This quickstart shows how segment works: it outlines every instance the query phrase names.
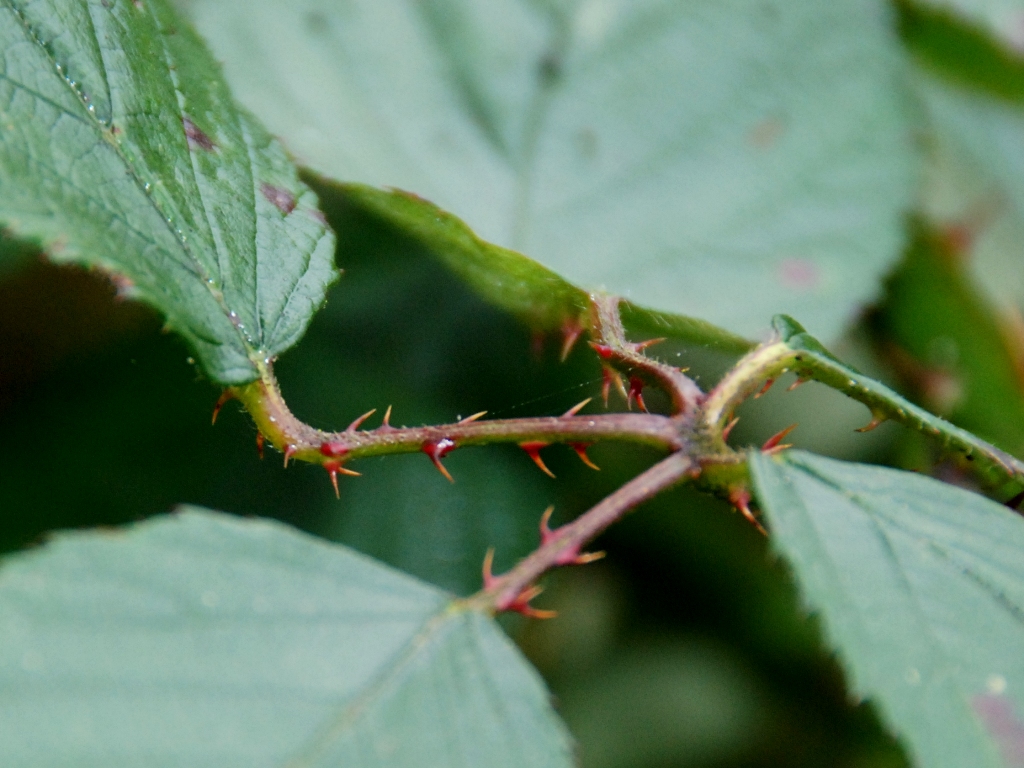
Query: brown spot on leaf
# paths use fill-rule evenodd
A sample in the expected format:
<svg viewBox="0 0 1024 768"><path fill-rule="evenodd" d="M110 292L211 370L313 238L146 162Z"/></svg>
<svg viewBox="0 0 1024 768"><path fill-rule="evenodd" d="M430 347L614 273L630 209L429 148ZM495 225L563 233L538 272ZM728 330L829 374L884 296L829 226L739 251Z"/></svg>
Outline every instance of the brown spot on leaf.
<svg viewBox="0 0 1024 768"><path fill-rule="evenodd" d="M1002 757L1008 768L1024 768L1024 724L1015 711L1013 702L1003 694L983 694L975 696L972 700L972 707L999 747Z"/></svg>
<svg viewBox="0 0 1024 768"><path fill-rule="evenodd" d="M759 149L765 150L770 148L775 145L783 133L784 127L782 121L774 117L770 117L763 120L756 124L750 131L747 138L751 145Z"/></svg>
<svg viewBox="0 0 1024 768"><path fill-rule="evenodd" d="M790 258L782 261L779 265L779 277L785 287L796 290L810 290L818 286L821 278L817 267L811 260L800 258Z"/></svg>
<svg viewBox="0 0 1024 768"><path fill-rule="evenodd" d="M294 195L282 188L274 186L264 182L260 188L264 197L284 214L288 215L296 208L296 201Z"/></svg>
<svg viewBox="0 0 1024 768"><path fill-rule="evenodd" d="M183 116L182 120L185 133L190 149L195 149L199 148L208 151L212 151L215 147L214 143L188 116Z"/></svg>

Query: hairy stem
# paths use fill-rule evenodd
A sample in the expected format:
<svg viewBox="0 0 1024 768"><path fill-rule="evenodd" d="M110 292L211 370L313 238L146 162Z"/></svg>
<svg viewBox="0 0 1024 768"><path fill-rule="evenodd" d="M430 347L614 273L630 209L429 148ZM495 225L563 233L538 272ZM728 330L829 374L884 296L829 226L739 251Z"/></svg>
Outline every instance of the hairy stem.
<svg viewBox="0 0 1024 768"><path fill-rule="evenodd" d="M686 452L676 452L662 460L620 488L572 522L550 532L540 547L505 574L490 579L484 590L467 599L467 604L474 608L495 611L526 607L518 604L538 577L553 567L568 564L580 557L581 549L611 525L641 504L692 475L698 467Z"/></svg>

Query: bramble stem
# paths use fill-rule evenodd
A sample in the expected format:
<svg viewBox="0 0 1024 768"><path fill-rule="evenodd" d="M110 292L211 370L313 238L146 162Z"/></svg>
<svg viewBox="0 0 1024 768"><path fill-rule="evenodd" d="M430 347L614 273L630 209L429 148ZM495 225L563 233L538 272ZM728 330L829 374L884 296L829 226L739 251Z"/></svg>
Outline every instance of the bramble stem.
<svg viewBox="0 0 1024 768"><path fill-rule="evenodd" d="M351 429L338 432L326 432L310 427L292 414L281 395L269 365L260 380L231 390L232 395L241 401L266 439L289 458L322 464L340 459L346 462L358 458L423 450L423 446L443 440L453 441L456 447L504 442L587 443L603 440L619 440L649 445L671 451L678 450L682 444L679 427L669 417L653 414L622 413L494 420L466 421L443 425L395 428L386 423L372 430Z"/></svg>
<svg viewBox="0 0 1024 768"><path fill-rule="evenodd" d="M575 520L553 531L547 541L505 574L495 578L480 592L465 601L470 607L498 612L515 605L520 598L541 575L551 568L569 563L579 556L582 548L615 522L644 502L691 476L698 467L687 453L680 451L670 455L621 487Z"/></svg>
<svg viewBox="0 0 1024 768"><path fill-rule="evenodd" d="M702 452L732 454L721 435L737 406L761 388L765 381L775 379L788 372L794 372L801 380L815 380L864 404L870 411L871 420L859 431L867 431L890 419L935 440L945 449L963 458L965 468L988 484L1010 481L1024 486L1024 462L966 431L917 406L890 389L840 362L789 318L776 318L776 337L753 350L739 361L708 394L700 413L697 429L702 443Z"/></svg>
<svg viewBox="0 0 1024 768"><path fill-rule="evenodd" d="M692 417L704 399L704 393L696 383L677 368L645 356L642 351L653 342L631 343L626 338L620 315L620 297L601 294L591 294L591 331L594 338L592 345L600 357L620 370L632 376L638 375L661 387L671 398L674 414L685 417Z"/></svg>

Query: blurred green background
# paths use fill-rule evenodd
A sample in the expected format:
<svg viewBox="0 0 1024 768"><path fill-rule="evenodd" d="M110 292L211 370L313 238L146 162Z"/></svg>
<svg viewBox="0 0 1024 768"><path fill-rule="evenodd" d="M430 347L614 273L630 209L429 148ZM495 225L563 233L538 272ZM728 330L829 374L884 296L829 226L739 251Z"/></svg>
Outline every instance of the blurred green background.
<svg viewBox="0 0 1024 768"><path fill-rule="evenodd" d="M209 415L219 392L199 374L183 344L147 308L117 300L115 289L96 273L47 265L28 244L0 241L0 550L37 546L53 528L120 524L191 503L245 515L267 515L352 546L461 595L477 590L484 550L496 545L499 571L536 546L539 515L548 504L556 505L556 522L576 516L653 461L657 455L627 446L597 445L590 452L602 472L585 469L571 452L554 446L543 455L558 479L544 477L515 446L458 450L445 462L458 482L449 485L419 454L360 461L361 478L345 478L337 501L322 469L301 465L283 469L277 453L258 459L250 420L231 404L212 428ZM611 530L595 547L609 552L606 561L550 575L537 606L559 610L559 619L545 622L506 621L507 629L549 681L559 710L580 742L582 764L588 768L824 766L878 768L907 764L897 742L883 729L870 703L850 700L837 660L823 646L818 625L802 609L786 569L758 533L722 503L682 490L663 495ZM367 409L393 407L396 426L444 422L485 409L492 418L555 414L600 391L599 363L583 344L562 364L554 337L539 351L527 327L483 303L449 275L416 243L322 189L329 220L339 236L338 263L346 271L302 342L276 365L285 396L298 416L322 428L341 428ZM1024 456L1024 334L1013 300L989 286L1010 285L1022 268L1019 246L984 216L993 184L968 180L933 137L932 182L916 216L908 217L905 259L886 280L884 295L834 349L840 357L1016 454ZM852 430L868 421L867 410L813 383L787 393L785 380L762 399L744 406L733 443L756 444L785 425L800 422L790 442L831 456L936 471L946 479L963 480L919 439L889 425L862 436ZM1024 64L961 19L900 3L904 39L934 70L1014 104L1022 98ZM661 358L688 366L703 385L711 384L732 359L713 351L666 344L654 350Z"/></svg>

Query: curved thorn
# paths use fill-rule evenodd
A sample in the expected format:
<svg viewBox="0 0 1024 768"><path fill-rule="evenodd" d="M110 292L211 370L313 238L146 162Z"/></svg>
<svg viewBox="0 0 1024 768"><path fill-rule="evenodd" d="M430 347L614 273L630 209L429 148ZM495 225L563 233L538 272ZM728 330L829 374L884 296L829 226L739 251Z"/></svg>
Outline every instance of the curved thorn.
<svg viewBox="0 0 1024 768"><path fill-rule="evenodd" d="M803 379L799 378L787 388L787 392L791 392L795 390L800 386L806 383L810 379Z"/></svg>
<svg viewBox="0 0 1024 768"><path fill-rule="evenodd" d="M442 438L437 440L427 441L421 447L421 451L425 453L431 460L434 465L443 476L450 482L455 483L454 479L442 463L441 459L457 447L455 441L449 438Z"/></svg>
<svg viewBox="0 0 1024 768"><path fill-rule="evenodd" d="M550 505L544 512L541 517L539 526L541 535L541 542L542 546L550 541L555 534L549 526L549 522L555 508L554 505Z"/></svg>
<svg viewBox="0 0 1024 768"><path fill-rule="evenodd" d="M346 428L345 432L355 432L363 422L376 412L376 409L374 408L358 417Z"/></svg>
<svg viewBox="0 0 1024 768"><path fill-rule="evenodd" d="M758 399L767 393L775 382L775 378L769 378L765 383L761 390L756 393L753 397L753 399Z"/></svg>
<svg viewBox="0 0 1024 768"><path fill-rule="evenodd" d="M548 443L539 441L532 441L519 443L519 447L524 450L537 466L547 475L552 478L556 477L552 471L546 466L541 457L539 451L543 448L548 446Z"/></svg>
<svg viewBox="0 0 1024 768"><path fill-rule="evenodd" d="M643 379L637 376L631 376L629 382L629 390L627 396L627 408L631 410L631 402L635 399L639 407L645 412L649 412L644 402L642 393L645 385Z"/></svg>
<svg viewBox="0 0 1024 768"><path fill-rule="evenodd" d="M485 590L490 588L496 580L492 572L493 560L495 552L495 547L489 547L485 555L482 566L482 577Z"/></svg>
<svg viewBox="0 0 1024 768"><path fill-rule="evenodd" d="M584 464L593 470L600 471L600 467L595 464L589 457L586 452L591 444L587 443L580 443L569 443Z"/></svg>
<svg viewBox="0 0 1024 768"><path fill-rule="evenodd" d="M223 407L226 403L234 398L234 396L229 389L225 389L220 396L214 407L211 420L211 425L215 425L220 412Z"/></svg>
<svg viewBox="0 0 1024 768"><path fill-rule="evenodd" d="M857 432L864 433L874 430L888 419L884 414L876 412L872 412L872 419L868 424L854 430Z"/></svg>
<svg viewBox="0 0 1024 768"><path fill-rule="evenodd" d="M481 418L489 412L485 410L474 414L459 421L458 424L467 424L475 421Z"/></svg>
<svg viewBox="0 0 1024 768"><path fill-rule="evenodd" d="M289 459L297 453L297 449L296 446L290 444L286 446L284 453L284 468L288 468Z"/></svg>
<svg viewBox="0 0 1024 768"><path fill-rule="evenodd" d="M563 362L567 359L583 331L583 327L576 323L567 323L562 326L563 340L560 355L560 361Z"/></svg>
<svg viewBox="0 0 1024 768"><path fill-rule="evenodd" d="M264 436L261 432L257 431L256 439L256 443L257 451L258 455L261 460L264 458L264 448L265 440Z"/></svg>
<svg viewBox="0 0 1024 768"><path fill-rule="evenodd" d="M430 456L431 459L434 465L438 470L449 482L453 483L455 482L453 477L443 464L439 458L435 456Z"/></svg>
<svg viewBox="0 0 1024 768"><path fill-rule="evenodd" d="M572 562L577 565L584 565L602 559L606 557L606 551L598 551L596 552L579 554Z"/></svg>
<svg viewBox="0 0 1024 768"><path fill-rule="evenodd" d="M340 499L340 493L337 478L339 464L336 462L325 462L323 466L328 473L337 498Z"/></svg>
<svg viewBox="0 0 1024 768"><path fill-rule="evenodd" d="M797 427L797 423L795 423L780 431L766 440L761 449L764 452L780 451L792 446L790 445L782 445L781 441Z"/></svg>
<svg viewBox="0 0 1024 768"><path fill-rule="evenodd" d="M740 417L736 416L723 428L721 434L723 441L728 440L729 435L738 422Z"/></svg>
<svg viewBox="0 0 1024 768"><path fill-rule="evenodd" d="M390 423L390 419L392 412L392 407L393 406L389 405L384 416L381 426L387 428L391 427Z"/></svg>
<svg viewBox="0 0 1024 768"><path fill-rule="evenodd" d="M592 401L593 397L589 397L575 405L563 414L563 418L576 415L581 410Z"/></svg>
<svg viewBox="0 0 1024 768"><path fill-rule="evenodd" d="M751 511L749 505L751 498L749 491L741 487L733 487L729 493L729 501L744 517L750 523L763 535L768 536L767 532Z"/></svg>
<svg viewBox="0 0 1024 768"><path fill-rule="evenodd" d="M663 342L666 341L666 337L661 337L659 338L651 339L634 344L633 348L635 352L640 352L650 347Z"/></svg>

